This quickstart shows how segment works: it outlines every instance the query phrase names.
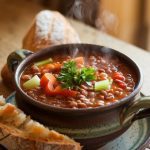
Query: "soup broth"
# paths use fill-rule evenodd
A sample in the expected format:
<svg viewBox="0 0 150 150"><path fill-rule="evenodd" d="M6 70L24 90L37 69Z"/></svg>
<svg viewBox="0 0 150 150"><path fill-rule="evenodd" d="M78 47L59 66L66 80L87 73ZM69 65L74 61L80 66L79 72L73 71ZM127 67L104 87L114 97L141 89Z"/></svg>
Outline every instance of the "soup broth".
<svg viewBox="0 0 150 150"><path fill-rule="evenodd" d="M71 56L55 56L49 59L34 63L30 65L25 69L20 78L20 83L23 90L30 96L34 99L43 103L53 106L57 107L77 109L88 108L100 107L105 105L109 105L118 101L132 93L135 87L136 80L135 76L130 67L120 60L112 57L108 59L107 57L100 55L90 55L85 58L81 55L81 56L74 58L69 57Z"/></svg>

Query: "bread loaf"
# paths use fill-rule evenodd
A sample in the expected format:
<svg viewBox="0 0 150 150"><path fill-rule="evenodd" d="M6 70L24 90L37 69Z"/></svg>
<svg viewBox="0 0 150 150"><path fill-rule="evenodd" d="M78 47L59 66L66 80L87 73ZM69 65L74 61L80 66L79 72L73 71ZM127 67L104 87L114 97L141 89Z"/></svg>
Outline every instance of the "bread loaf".
<svg viewBox="0 0 150 150"><path fill-rule="evenodd" d="M24 38L23 43L23 47L24 49L28 49L34 51L36 51L53 45L71 43L76 43L80 42L78 35L65 18L58 12L54 11L45 10L40 12L39 12L35 18L29 30Z"/></svg>
<svg viewBox="0 0 150 150"><path fill-rule="evenodd" d="M10 150L28 150L26 149L35 150L80 150L81 148L80 144L76 142L70 138L57 132L53 130L50 130L39 123L33 120L28 117L19 109L15 106L9 103L4 104L4 100L0 100L0 105L1 103L0 110L0 144L1 144L5 147Z"/></svg>

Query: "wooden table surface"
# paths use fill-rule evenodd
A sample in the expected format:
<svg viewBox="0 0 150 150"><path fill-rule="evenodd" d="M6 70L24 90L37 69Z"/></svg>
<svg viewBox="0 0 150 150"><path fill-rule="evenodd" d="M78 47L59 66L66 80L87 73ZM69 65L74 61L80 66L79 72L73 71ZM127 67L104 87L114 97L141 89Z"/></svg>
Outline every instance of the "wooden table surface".
<svg viewBox="0 0 150 150"><path fill-rule="evenodd" d="M17 49L21 48L22 39L32 21L32 20L36 13L43 9L35 0L26 1L24 0L19 1L17 0L0 0L0 71L2 67L6 62L7 57L9 53ZM95 29L76 21L70 20L69 20L74 28L75 28L77 32L78 32L82 42L86 43L90 43L102 45L118 50L124 53L130 57L137 62L142 69L143 70L144 78L144 82L142 90L143 94L150 95L150 75L149 77L150 71L150 54L147 52L141 49L134 46L128 44L112 37L101 32ZM5 86L2 82L0 76L0 95L8 96L12 91L11 91L5 87Z"/></svg>

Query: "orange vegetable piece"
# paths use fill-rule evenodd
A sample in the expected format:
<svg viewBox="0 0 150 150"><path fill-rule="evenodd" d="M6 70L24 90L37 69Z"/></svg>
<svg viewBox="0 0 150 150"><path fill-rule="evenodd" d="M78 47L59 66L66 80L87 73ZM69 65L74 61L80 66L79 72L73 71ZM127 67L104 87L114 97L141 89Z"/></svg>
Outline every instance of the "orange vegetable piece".
<svg viewBox="0 0 150 150"><path fill-rule="evenodd" d="M59 71L61 68L61 64L59 63L54 63L50 64L45 65L44 69L45 68L48 69L50 71Z"/></svg>
<svg viewBox="0 0 150 150"><path fill-rule="evenodd" d="M72 90L68 90L66 89L62 91L61 94L61 95L65 96L69 97L67 96L71 97L75 97L77 95L77 91Z"/></svg>
<svg viewBox="0 0 150 150"><path fill-rule="evenodd" d="M41 88L42 86L43 88L46 87L49 82L50 82L50 84L54 85L56 83L56 79L53 74L49 73L45 73L42 77L40 81Z"/></svg>
<svg viewBox="0 0 150 150"><path fill-rule="evenodd" d="M75 97L77 95L77 91L65 89L62 89L62 87L60 85L56 86L55 90L54 87L50 84L52 83L48 83L45 90L46 94L51 95L51 96L54 95L60 95L68 97L68 96L73 97Z"/></svg>
<svg viewBox="0 0 150 150"><path fill-rule="evenodd" d="M58 94L62 92L62 88L59 84L58 87L57 85L54 91L56 91L54 92Z"/></svg>
<svg viewBox="0 0 150 150"><path fill-rule="evenodd" d="M44 67L44 68L52 70L54 69L54 64L46 64Z"/></svg>
<svg viewBox="0 0 150 150"><path fill-rule="evenodd" d="M62 89L62 88L59 84L55 89L55 91L56 93L61 95L65 96L69 97L67 96L75 97L77 93L77 91L66 89Z"/></svg>
<svg viewBox="0 0 150 150"><path fill-rule="evenodd" d="M77 57L72 60L75 61L77 66L78 67L82 67L80 66L84 65L84 58L82 57Z"/></svg>
<svg viewBox="0 0 150 150"><path fill-rule="evenodd" d="M45 90L46 94L51 95L55 95L54 88L54 86L50 83L52 82L48 82L45 88Z"/></svg>

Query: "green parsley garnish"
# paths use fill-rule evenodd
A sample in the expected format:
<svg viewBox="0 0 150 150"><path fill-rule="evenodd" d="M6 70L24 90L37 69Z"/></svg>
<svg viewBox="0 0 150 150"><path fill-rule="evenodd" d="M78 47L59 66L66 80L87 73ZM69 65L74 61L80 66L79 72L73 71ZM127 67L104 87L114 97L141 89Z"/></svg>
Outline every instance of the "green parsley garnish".
<svg viewBox="0 0 150 150"><path fill-rule="evenodd" d="M60 81L62 85L63 88L74 89L72 88L78 87L84 82L88 82L94 80L95 78L95 69L91 67L87 68L86 67L79 69L78 69L75 61L69 61L65 63L64 64L58 77L58 81Z"/></svg>

